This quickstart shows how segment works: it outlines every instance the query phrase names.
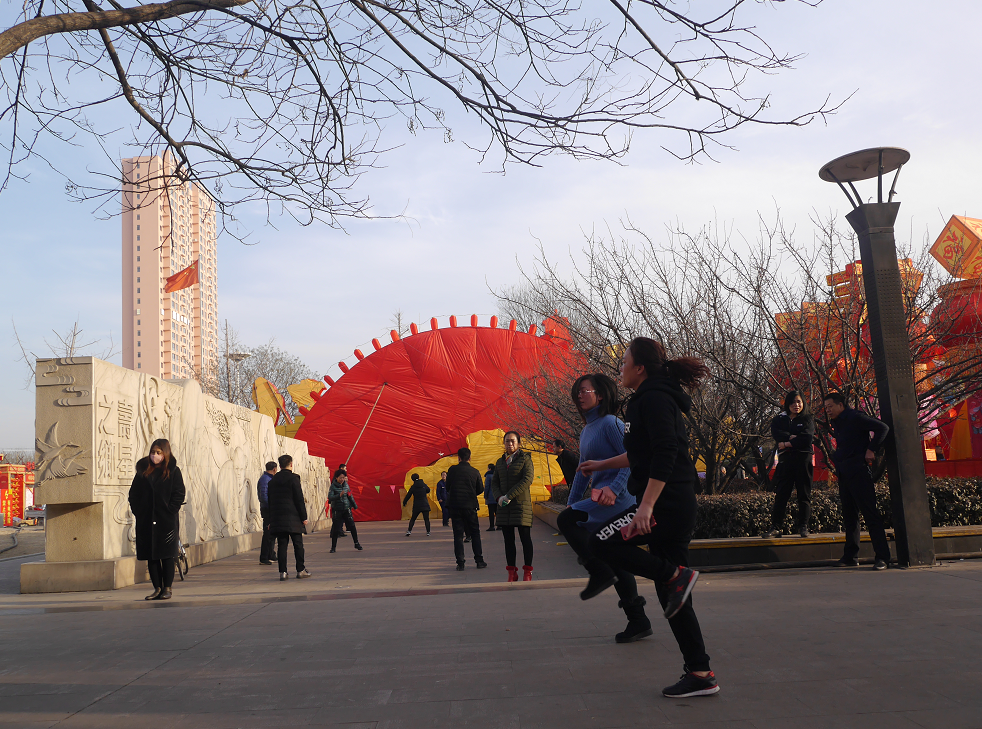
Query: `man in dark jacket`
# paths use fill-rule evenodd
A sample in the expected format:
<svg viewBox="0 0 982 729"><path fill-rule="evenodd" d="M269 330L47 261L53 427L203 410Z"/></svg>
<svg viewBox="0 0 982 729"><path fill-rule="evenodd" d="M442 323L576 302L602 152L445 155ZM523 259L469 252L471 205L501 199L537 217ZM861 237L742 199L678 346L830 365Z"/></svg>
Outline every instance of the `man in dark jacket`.
<svg viewBox="0 0 982 729"><path fill-rule="evenodd" d="M447 504L447 472L442 472L441 477L436 487L436 497L441 510L443 526L448 527L450 515Z"/></svg>
<svg viewBox="0 0 982 729"><path fill-rule="evenodd" d="M465 532L470 538L474 559L478 569L488 567L483 558L479 524L477 516L478 505L478 496L484 493L484 484L480 472L468 463L472 452L465 447L458 450L459 465L451 466L447 473L447 502L453 529L454 549L458 571L465 570L464 543Z"/></svg>
<svg viewBox="0 0 982 729"><path fill-rule="evenodd" d="M430 491L429 486L415 473L411 475L412 484L408 490L404 499L403 506L407 504L410 498L413 498L413 510L410 522L405 536L409 537L418 516L422 514L426 530L427 537L431 535L429 517L430 507L427 495Z"/></svg>
<svg viewBox="0 0 982 729"><path fill-rule="evenodd" d="M554 442L554 453L556 454L559 467L568 486L572 487L573 482L579 463L579 455L576 453L566 448L562 440L556 439Z"/></svg>
<svg viewBox="0 0 982 729"><path fill-rule="evenodd" d="M288 579L287 566L287 549L289 541L293 542L298 580L312 576L305 568L303 538L308 520L308 516L302 490L300 477L292 472L292 456L282 455L278 459L281 470L268 483L268 494L270 517L270 529L276 535L278 543L278 567L281 581Z"/></svg>
<svg viewBox="0 0 982 729"><path fill-rule="evenodd" d="M257 489L261 515L263 522L263 533L260 552L260 564L270 565L277 560L274 544L274 536L270 529L268 493L268 483L276 472L277 466L276 462L271 461L266 463L264 472L260 477L257 484Z"/></svg>
<svg viewBox="0 0 982 729"><path fill-rule="evenodd" d="M890 561L890 552L882 518L877 508L874 485L870 469L876 450L884 443L890 427L881 421L848 407L843 394L830 392L823 400L833 436L836 440L836 449L832 455L838 480L845 535L845 546L843 556L839 561L839 566L857 566L860 542L859 512L863 514L874 550L875 558L874 568L878 570L886 569Z"/></svg>

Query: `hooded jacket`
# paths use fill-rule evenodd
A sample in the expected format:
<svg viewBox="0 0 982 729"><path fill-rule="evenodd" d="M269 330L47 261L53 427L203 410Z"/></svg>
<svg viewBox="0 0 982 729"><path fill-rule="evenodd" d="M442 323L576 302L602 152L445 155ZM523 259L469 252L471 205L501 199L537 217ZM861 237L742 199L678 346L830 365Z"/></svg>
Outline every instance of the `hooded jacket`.
<svg viewBox="0 0 982 729"><path fill-rule="evenodd" d="M186 493L182 475L175 458L171 456L168 467L169 474L165 479L162 475L163 469L158 467L149 477L144 475L151 462L148 456L140 459L136 465L136 474L129 489L128 500L136 521L136 545L137 559L148 560L173 559L179 555L179 511L185 500Z"/></svg>
<svg viewBox="0 0 982 729"><path fill-rule="evenodd" d="M306 527L303 522L307 520L308 516L303 494L300 477L287 467L274 474L268 485L268 493L270 521L269 531L274 534L306 534Z"/></svg>
<svg viewBox="0 0 982 729"><path fill-rule="evenodd" d="M416 479L409 488L403 501L404 507L412 496L413 500L413 512L417 513L431 510L427 496L430 491L429 486L421 479Z"/></svg>
<svg viewBox="0 0 982 729"><path fill-rule="evenodd" d="M631 471L627 489L640 500L651 478L664 481L666 485L654 506L653 513L656 517L683 512L695 514L695 498L694 487L696 471L690 456L688 435L683 415L691 410L692 400L677 381L665 374L656 374L645 379L627 403L625 418L624 445Z"/></svg>

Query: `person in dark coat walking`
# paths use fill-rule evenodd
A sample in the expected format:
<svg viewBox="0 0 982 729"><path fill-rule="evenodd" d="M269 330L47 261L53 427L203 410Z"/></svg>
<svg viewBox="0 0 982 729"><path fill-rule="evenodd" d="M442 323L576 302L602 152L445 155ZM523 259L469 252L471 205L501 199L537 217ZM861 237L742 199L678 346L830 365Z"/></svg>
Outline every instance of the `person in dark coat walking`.
<svg viewBox="0 0 982 729"><path fill-rule="evenodd" d="M450 512L447 503L447 472L442 472L441 477L436 486L436 497L441 510L442 522L444 527L449 526Z"/></svg>
<svg viewBox="0 0 982 729"><path fill-rule="evenodd" d="M260 477L257 484L257 490L260 507L260 511L263 522L263 533L260 552L260 564L270 565L277 560L274 546L275 542L274 535L269 530L268 483L277 470L277 464L271 461L266 463L264 472Z"/></svg>
<svg viewBox="0 0 982 729"><path fill-rule="evenodd" d="M528 453L521 449L521 436L515 431L510 431L505 434L503 441L505 453L497 462L492 480L492 493L498 505L496 520L503 533L508 581L517 581L517 556L515 534L517 528L522 543L524 560L523 581L531 581L533 550L531 535L532 511L530 487L534 477L534 466Z"/></svg>
<svg viewBox="0 0 982 729"><path fill-rule="evenodd" d="M298 579L306 578L311 576L305 567L303 537L306 532L308 517L302 489L300 477L292 471L293 458L286 454L279 457L280 471L269 481L268 492L270 511L270 529L276 535L278 544L278 567L281 581L288 579L287 564L287 547L292 538Z"/></svg>
<svg viewBox="0 0 982 729"><path fill-rule="evenodd" d="M492 494L491 486L494 473L494 464L488 464L488 468L484 475L484 498L485 504L488 510L489 524L487 531L501 530L495 524L495 520L497 504Z"/></svg>
<svg viewBox="0 0 982 729"><path fill-rule="evenodd" d="M809 412L798 390L791 390L784 396L783 411L774 418L771 425L773 437L778 447L778 463L775 473L776 491L772 519L772 528L762 538L776 538L782 535L788 501L793 489L797 491L798 513L796 530L803 538L809 535L810 497L813 480L813 454L812 443L815 431L814 417Z"/></svg>
<svg viewBox="0 0 982 729"><path fill-rule="evenodd" d="M578 453L573 452L566 448L565 443L559 439L553 441L554 449L558 464L568 487L572 488L580 458Z"/></svg>
<svg viewBox="0 0 982 729"><path fill-rule="evenodd" d="M832 455L838 481L845 536L844 553L838 564L842 566L858 566L860 543L859 513L863 515L874 550L875 557L874 568L878 570L888 569L891 557L882 517L877 507L874 485L870 469L877 450L882 446L889 432L889 425L849 407L841 393L830 393L823 399L832 434L836 440L836 449Z"/></svg>
<svg viewBox="0 0 982 729"><path fill-rule="evenodd" d="M146 560L154 591L145 600L164 600L171 599L176 560L179 554L180 534L179 511L185 500L186 493L181 471L166 439L158 439L152 443L148 456L139 460L136 466L136 474L129 489L128 500L136 522L136 555L138 560Z"/></svg>
<svg viewBox="0 0 982 729"><path fill-rule="evenodd" d="M580 464L581 472L592 473L611 468L629 467L628 491L639 499L637 506L609 520L591 539L594 553L613 567L654 581L657 595L684 659L684 673L679 682L662 690L666 697L677 698L712 695L719 691L690 595L699 574L688 567L688 549L695 526L697 507L695 493L696 471L689 452L688 433L684 416L692 408L692 398L682 389L699 387L709 370L698 358L685 357L669 360L662 344L649 338L634 338L625 351L621 367L621 385L635 391L625 410L624 454L599 461L586 461Z"/></svg>
<svg viewBox="0 0 982 729"><path fill-rule="evenodd" d="M342 535L342 528L346 525L350 531L356 549L360 552L363 548L358 540L357 529L354 521L352 512L358 508L348 485L346 472L339 470L329 490L329 503L331 508L332 524L331 534L332 544L330 552L335 554L338 537Z"/></svg>
<svg viewBox="0 0 982 729"><path fill-rule="evenodd" d="M430 506L427 496L430 492L429 486L422 481L418 475L414 473L411 478L412 484L407 492L403 502L404 507L412 496L413 500L413 510L410 522L405 536L410 537L414 525L419 515L423 516L427 536L431 535L429 518Z"/></svg>
<svg viewBox="0 0 982 729"><path fill-rule="evenodd" d="M477 569L488 567L483 557L480 529L477 516L478 505L478 496L483 494L484 488L483 480L479 471L471 466L469 462L471 455L470 449L463 447L457 451L459 465L451 466L447 473L447 506L452 522L455 555L458 572L465 569L464 545L464 535L469 536Z"/></svg>

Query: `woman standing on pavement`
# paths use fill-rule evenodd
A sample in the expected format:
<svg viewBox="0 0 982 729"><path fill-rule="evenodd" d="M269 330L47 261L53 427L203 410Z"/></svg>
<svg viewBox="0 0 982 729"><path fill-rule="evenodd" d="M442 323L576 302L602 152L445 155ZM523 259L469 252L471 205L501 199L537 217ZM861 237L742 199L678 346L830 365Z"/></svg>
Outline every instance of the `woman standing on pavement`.
<svg viewBox="0 0 982 729"><path fill-rule="evenodd" d="M496 463L491 485L492 495L497 504L496 521L503 534L508 577L507 582L517 581L517 552L515 534L517 528L522 544L524 561L522 581L531 581L533 550L531 535L532 507L530 488L534 475L533 463L528 453L520 448L521 438L518 432L510 431L505 434L503 442L505 453Z"/></svg>
<svg viewBox="0 0 982 729"><path fill-rule="evenodd" d="M171 598L175 569L175 561L179 554L179 512L186 495L182 474L173 456L168 439L157 439L151 445L148 456L139 460L136 466L136 473L129 491L128 500L136 521L136 545L137 559L146 561L154 591L145 600L165 600Z"/></svg>
<svg viewBox="0 0 982 729"><path fill-rule="evenodd" d="M616 642L623 643L639 640L652 634L651 625L644 611L645 599L638 595L636 579L630 572L613 568L595 555L590 545L591 536L611 519L636 506L636 499L628 490L627 485L630 469L625 467L593 472L590 476L579 470L572 482L568 499L568 508L559 515L557 525L589 574L589 581L580 595L583 600L590 599L613 585L620 599L618 605L627 613L628 627L614 637ZM618 407L617 386L611 378L599 373L580 376L572 386L570 397L586 424L580 434L579 461L601 461L624 453L624 423L614 415ZM588 487L592 488L591 497L583 499L583 494Z"/></svg>
<svg viewBox="0 0 982 729"><path fill-rule="evenodd" d="M342 535L343 527L347 527L353 539L354 546L359 552L363 549L358 540L357 530L353 518L352 511L357 509L357 504L350 492L350 488L347 482L347 474L343 471L339 471L330 487L328 497L331 510L332 523L331 536L332 544L330 552L335 554L338 538Z"/></svg>
<svg viewBox="0 0 982 729"><path fill-rule="evenodd" d="M579 468L585 473L630 466L629 491L640 499L637 506L607 522L590 542L596 554L616 570L622 570L653 580L664 612L685 660L684 674L676 684L662 690L663 695L674 698L716 694L720 688L710 666L698 620L693 609L690 594L699 574L688 568L688 550L696 520L695 467L689 455L688 435L683 415L691 410L692 400L683 388L696 388L708 374L708 369L699 359L685 357L669 360L662 344L648 338L635 338L624 353L621 369L621 383L635 392L628 402L625 417L624 454L600 461L584 461Z"/></svg>
<svg viewBox="0 0 982 729"><path fill-rule="evenodd" d="M778 449L778 463L775 474L776 492L772 518L772 530L763 535L764 539L782 536L788 502L793 488L797 491L798 513L796 530L803 538L809 535L808 527L810 515L810 496L813 480L812 443L815 431L814 417L809 413L798 390L792 390L785 394L782 411L773 420L771 426L774 439Z"/></svg>
<svg viewBox="0 0 982 729"><path fill-rule="evenodd" d="M424 522L427 536L431 536L431 530L429 517L430 507L427 494L431 491L428 485L420 478L418 474L414 473L411 477L412 483L406 494L403 503L405 507L411 497L413 500L413 510L410 522L405 536L410 537L411 533L418 516L422 515Z"/></svg>

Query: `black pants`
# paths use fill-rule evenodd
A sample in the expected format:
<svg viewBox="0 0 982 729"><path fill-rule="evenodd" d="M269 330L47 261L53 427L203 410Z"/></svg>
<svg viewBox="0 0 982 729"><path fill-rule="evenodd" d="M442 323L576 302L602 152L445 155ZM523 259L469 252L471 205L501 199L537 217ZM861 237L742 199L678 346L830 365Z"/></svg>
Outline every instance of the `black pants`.
<svg viewBox="0 0 982 729"><path fill-rule="evenodd" d="M260 551L260 561L271 561L276 558L275 553L275 535L269 530L270 522L268 512L264 510L262 513L263 527L263 533Z"/></svg>
<svg viewBox="0 0 982 729"><path fill-rule="evenodd" d="M870 536L876 558L890 562L890 552L882 517L877 508L874 485L869 467L864 464L858 465L837 467L837 472L845 535L844 559L853 559L858 556L860 547L860 537L859 514L862 513Z"/></svg>
<svg viewBox="0 0 982 729"><path fill-rule="evenodd" d="M298 533L293 534L289 533L277 533L278 551L278 567L280 573L287 572L288 546L291 539L293 543L297 572L301 572L305 569L304 554L303 535Z"/></svg>
<svg viewBox="0 0 982 729"><path fill-rule="evenodd" d="M533 545L531 537L531 526L518 526L504 525L499 528L501 528L504 540L506 564L515 568L517 555L515 536L515 530L517 529L522 543L524 562L524 566L531 566L533 557Z"/></svg>
<svg viewBox="0 0 982 729"><path fill-rule="evenodd" d="M580 562L591 575L600 572L612 572L617 579L614 587L621 601L623 606L632 605L638 596L637 585L635 576L629 572L612 566L597 557L591 546L590 533L580 524L588 519L588 514L583 511L568 508L559 514L557 521L558 528L579 558Z"/></svg>
<svg viewBox="0 0 982 729"><path fill-rule="evenodd" d="M630 542L624 542L619 529L602 530L591 539L591 545L596 555L612 567L655 581L657 595L663 608L667 603L667 589L665 585L679 566L688 566L688 548L695 520L695 500L682 514L656 515L658 522L649 534L633 538ZM699 623L694 611L691 594L682 609L668 621L684 659L688 671L709 671L710 665ZM634 508L610 521L615 523L624 516L633 516ZM641 545L647 545L649 551L642 550ZM600 538L606 533L610 533L606 539Z"/></svg>
<svg viewBox="0 0 982 729"><path fill-rule="evenodd" d="M810 516L810 497L813 481L812 453L788 452L781 457L775 473L776 491L772 520L773 528L782 530L786 515L787 505L793 489L796 490L798 509L796 531L807 528Z"/></svg>
<svg viewBox="0 0 982 729"><path fill-rule="evenodd" d="M479 564L483 562L483 555L479 524L476 510L470 509L448 509L445 513L449 515L452 522L454 551L457 564L461 565L465 564L464 536L469 536L471 540L471 545L475 563Z"/></svg>
<svg viewBox="0 0 982 729"><path fill-rule="evenodd" d="M330 535L332 540L332 549L336 548L337 541L340 536L343 529L347 528L353 540L354 544L358 544L357 530L350 510L334 510L332 507L332 526Z"/></svg>
<svg viewBox="0 0 982 729"><path fill-rule="evenodd" d="M407 531L411 532L416 521L419 516L422 515L427 533L430 533L431 528L430 526L429 511L415 511L414 509Z"/></svg>
<svg viewBox="0 0 982 729"><path fill-rule="evenodd" d="M148 569L151 581L155 589L172 587L175 575L175 570L176 560L172 558L157 560L148 560Z"/></svg>
<svg viewBox="0 0 982 729"><path fill-rule="evenodd" d="M489 530L493 530L495 527L495 519L497 508L497 504L491 503L493 504L487 504L489 523Z"/></svg>
<svg viewBox="0 0 982 729"><path fill-rule="evenodd" d="M450 509L445 504L441 503L440 505L442 518L442 523L445 527L449 525L449 522L452 515Z"/></svg>

